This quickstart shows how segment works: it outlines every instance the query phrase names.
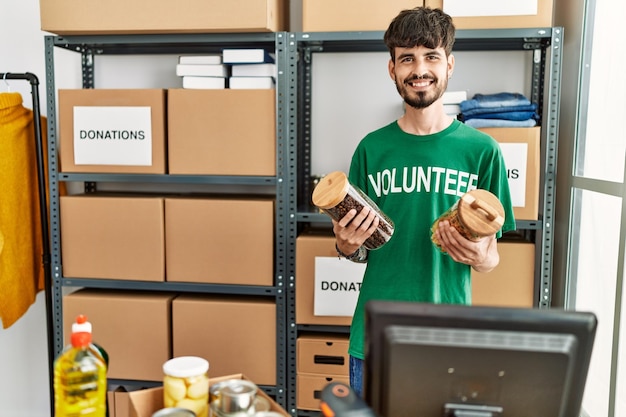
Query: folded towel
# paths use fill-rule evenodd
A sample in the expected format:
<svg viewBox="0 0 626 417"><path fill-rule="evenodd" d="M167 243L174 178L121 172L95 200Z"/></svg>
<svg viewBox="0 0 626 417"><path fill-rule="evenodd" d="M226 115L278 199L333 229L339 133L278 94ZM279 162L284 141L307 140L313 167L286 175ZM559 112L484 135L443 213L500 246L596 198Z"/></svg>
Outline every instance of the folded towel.
<svg viewBox="0 0 626 417"><path fill-rule="evenodd" d="M464 123L469 126L476 128L497 127L534 127L537 123L535 119L530 119L522 121L518 121L498 119L475 119L466 120Z"/></svg>
<svg viewBox="0 0 626 417"><path fill-rule="evenodd" d="M475 94L472 99L464 101L460 103L461 111L464 112L474 109L497 108L516 106L522 106L531 104L530 100L523 95L518 93L514 93L502 92L503 93L489 94Z"/></svg>

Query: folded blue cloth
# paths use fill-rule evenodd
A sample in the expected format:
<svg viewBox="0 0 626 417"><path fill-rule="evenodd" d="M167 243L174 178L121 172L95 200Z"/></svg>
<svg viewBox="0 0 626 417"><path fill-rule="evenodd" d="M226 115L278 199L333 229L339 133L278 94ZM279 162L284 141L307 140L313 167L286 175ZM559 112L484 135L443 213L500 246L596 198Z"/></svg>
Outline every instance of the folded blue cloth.
<svg viewBox="0 0 626 417"><path fill-rule="evenodd" d="M476 128L499 127L532 127L536 126L536 120L530 119L522 121L518 121L498 119L470 119L463 122L467 125Z"/></svg>
<svg viewBox="0 0 626 417"><path fill-rule="evenodd" d="M519 112L535 112L537 108L537 104L528 104L526 105L505 106L501 107L481 108L476 108L468 110L462 111L460 112L465 116L482 115L492 113Z"/></svg>
<svg viewBox="0 0 626 417"><path fill-rule="evenodd" d="M472 99L462 101L459 105L463 113L470 110L480 108L499 108L513 106L518 106L529 105L531 104L530 100L521 94L517 93L501 92L503 93L489 94L475 94Z"/></svg>
<svg viewBox="0 0 626 417"><path fill-rule="evenodd" d="M500 119L516 121L521 121L529 119L537 119L537 114L533 111L508 111L504 112L482 113L474 114L470 115L462 114L463 120L478 119Z"/></svg>

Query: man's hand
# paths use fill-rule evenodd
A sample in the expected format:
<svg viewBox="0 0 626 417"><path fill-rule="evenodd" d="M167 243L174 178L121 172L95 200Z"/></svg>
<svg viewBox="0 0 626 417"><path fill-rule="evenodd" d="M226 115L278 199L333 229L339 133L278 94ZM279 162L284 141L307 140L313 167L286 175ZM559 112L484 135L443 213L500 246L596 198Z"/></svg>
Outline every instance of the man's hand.
<svg viewBox="0 0 626 417"><path fill-rule="evenodd" d="M336 237L337 242L337 246L341 252L347 255L354 254L375 231L379 224L379 219L375 212L367 207L364 207L359 213L354 209L350 210L343 218L338 221L333 220L333 231Z"/></svg>
<svg viewBox="0 0 626 417"><path fill-rule="evenodd" d="M446 220L439 222L436 232L436 237L440 243L442 250L448 253L451 258L457 262L463 263L471 266L478 272L488 272L495 268L499 262L499 254L497 250L497 241L494 235L488 236L475 241L469 240L464 237L451 225L449 221Z"/></svg>

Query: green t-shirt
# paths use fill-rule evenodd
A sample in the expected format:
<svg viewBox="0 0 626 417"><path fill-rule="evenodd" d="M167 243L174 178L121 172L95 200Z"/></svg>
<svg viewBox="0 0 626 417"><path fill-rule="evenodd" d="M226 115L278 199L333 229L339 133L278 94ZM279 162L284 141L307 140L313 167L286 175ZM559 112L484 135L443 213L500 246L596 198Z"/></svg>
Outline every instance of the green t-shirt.
<svg viewBox="0 0 626 417"><path fill-rule="evenodd" d="M436 219L453 205L466 192L478 188L490 191L499 198L505 209L505 223L499 233L516 229L505 165L498 143L488 135L454 120L451 125L439 133L420 136L402 132L396 121L369 134L359 143L352 159L349 175L350 182L365 192L394 223L394 233L390 241L379 249L370 251L366 269L351 327L349 354L364 359L364 312L366 302L373 299L441 303L471 304L471 267L454 261L431 242L431 226Z"/></svg>

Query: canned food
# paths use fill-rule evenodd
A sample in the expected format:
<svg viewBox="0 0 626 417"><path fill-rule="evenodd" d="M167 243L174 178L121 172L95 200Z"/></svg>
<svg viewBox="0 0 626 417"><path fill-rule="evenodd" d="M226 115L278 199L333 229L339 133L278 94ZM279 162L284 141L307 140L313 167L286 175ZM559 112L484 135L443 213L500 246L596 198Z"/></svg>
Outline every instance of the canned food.
<svg viewBox="0 0 626 417"><path fill-rule="evenodd" d="M152 417L196 417L196 414L192 411L187 409L181 408L176 408L172 407L170 408L165 408L158 411L152 414Z"/></svg>
<svg viewBox="0 0 626 417"><path fill-rule="evenodd" d="M164 363L163 368L164 376L163 380L164 404L165 408L181 408L188 409L194 412L197 417L208 417L209 389L208 371L209 363L205 359L191 356L184 356L171 359Z"/></svg>
<svg viewBox="0 0 626 417"><path fill-rule="evenodd" d="M379 220L379 225L372 235L363 243L366 248L371 250L380 248L391 239L394 231L394 223L363 191L350 183L345 173L339 171L335 171L327 175L320 180L313 192L312 199L314 204L333 219L338 221L342 218L352 209L356 209L357 213L366 207L375 212Z"/></svg>
<svg viewBox="0 0 626 417"><path fill-rule="evenodd" d="M265 411L269 411L269 402L264 398L257 395L258 391L258 387L252 382L240 379L232 379L217 383L211 386L209 397L211 416L223 417L228 416L235 416L252 415L257 412Z"/></svg>
<svg viewBox="0 0 626 417"><path fill-rule="evenodd" d="M476 241L483 237L495 234L502 226L504 222L504 210L502 205L496 196L487 190L477 189L466 193L451 207L436 220L431 227L431 240L437 247L441 249L441 245L436 236L435 232L440 221L448 220L453 227L463 236L467 239Z"/></svg>

